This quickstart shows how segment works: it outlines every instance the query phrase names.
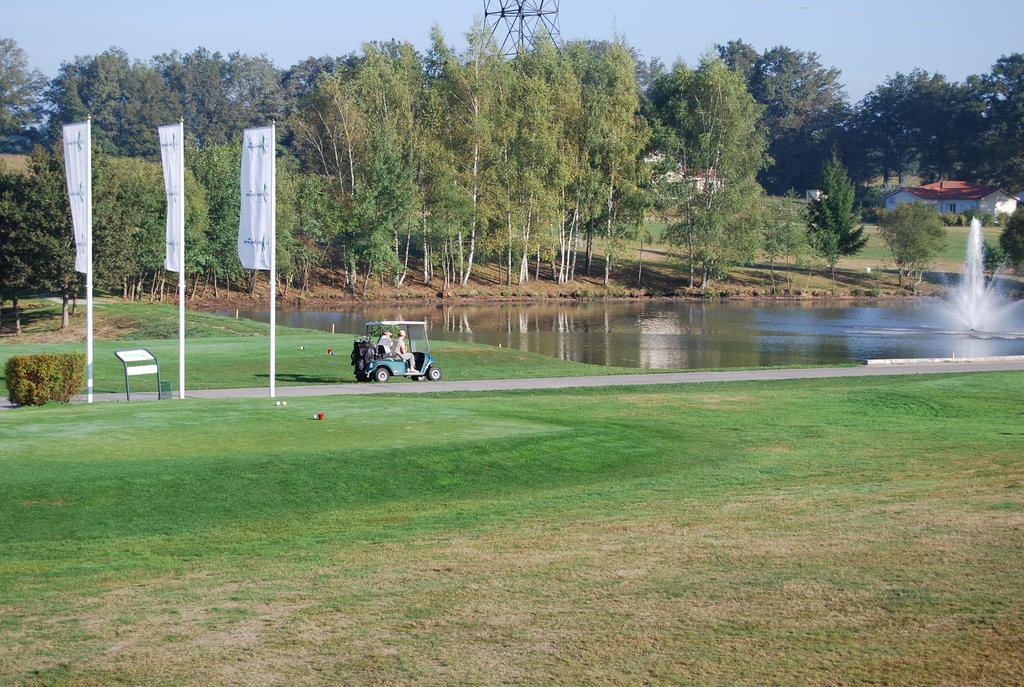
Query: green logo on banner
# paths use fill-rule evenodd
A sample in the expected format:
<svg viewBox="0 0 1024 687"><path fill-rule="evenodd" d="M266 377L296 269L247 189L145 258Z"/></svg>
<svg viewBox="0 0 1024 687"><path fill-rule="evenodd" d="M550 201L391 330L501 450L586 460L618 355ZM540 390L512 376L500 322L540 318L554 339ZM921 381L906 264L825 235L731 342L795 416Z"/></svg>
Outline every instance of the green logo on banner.
<svg viewBox="0 0 1024 687"><path fill-rule="evenodd" d="M262 239L258 241L250 237L250 238L244 240L243 244L255 247L259 247L261 253L266 253L267 241L266 239Z"/></svg>
<svg viewBox="0 0 1024 687"><path fill-rule="evenodd" d="M65 147L76 147L80 151L84 148L82 133L80 129L77 133L77 137L69 141L65 140Z"/></svg>
<svg viewBox="0 0 1024 687"><path fill-rule="evenodd" d="M249 198L262 198L264 202L269 202L270 193L268 187L266 183L264 183L262 191L250 191L245 194Z"/></svg>
<svg viewBox="0 0 1024 687"><path fill-rule="evenodd" d="M247 138L247 148L251 151L258 150L262 153L267 153L267 144L265 139L265 135L260 135L260 142L257 144L253 142L251 138Z"/></svg>

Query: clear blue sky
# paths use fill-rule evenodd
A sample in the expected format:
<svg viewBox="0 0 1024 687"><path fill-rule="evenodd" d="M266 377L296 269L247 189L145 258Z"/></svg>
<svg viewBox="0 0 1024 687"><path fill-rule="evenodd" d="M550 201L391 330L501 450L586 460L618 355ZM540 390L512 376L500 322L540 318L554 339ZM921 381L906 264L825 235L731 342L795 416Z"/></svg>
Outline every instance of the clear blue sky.
<svg viewBox="0 0 1024 687"><path fill-rule="evenodd" d="M1024 50L1024 14L1019 0L980 0L971 4L949 0L723 0L561 0L561 25L564 38L609 38L618 30L646 56L659 56L668 64L678 57L691 64L716 43L740 37L760 49L778 44L819 53L824 64L841 68L849 96L856 101L888 75L917 67L942 73L955 80L986 71L1000 55ZM76 55L95 54L115 44L141 60L176 48L184 52L200 46L223 52L265 53L281 68L310 55L340 55L357 48L363 40L397 38L425 47L431 25L436 21L451 41L461 44L462 35L482 9L484 0L398 0L345 2L318 0L267 1L189 0L160 4L146 0L104 0L88 3L77 0L9 0L0 14L0 36L14 38L28 54L33 65L51 77L62 62Z"/></svg>

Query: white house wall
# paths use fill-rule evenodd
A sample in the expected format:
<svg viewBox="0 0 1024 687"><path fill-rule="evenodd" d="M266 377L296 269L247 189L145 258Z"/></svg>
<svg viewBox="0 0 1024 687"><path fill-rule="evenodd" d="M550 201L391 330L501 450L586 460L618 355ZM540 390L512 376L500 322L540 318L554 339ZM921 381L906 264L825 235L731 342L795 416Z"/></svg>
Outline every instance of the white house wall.
<svg viewBox="0 0 1024 687"><path fill-rule="evenodd" d="M886 210L892 210L901 205L911 203L920 203L927 204L938 212L943 213L958 213L971 210L977 210L979 201L962 199L946 200L939 201L928 199L924 199L905 191L901 191L886 198Z"/></svg>
<svg viewBox="0 0 1024 687"><path fill-rule="evenodd" d="M925 203L941 213L960 213L972 211L976 211L994 216L998 214L1012 214L1018 207L1018 200L1001 192L994 193L981 200L958 199L930 200L922 199L906 191L900 191L886 198L886 209L891 211L900 205L914 202Z"/></svg>
<svg viewBox="0 0 1024 687"><path fill-rule="evenodd" d="M982 200L981 205L982 212L990 214L994 217L999 214L1012 214L1017 208L1017 200L1001 192L990 195Z"/></svg>
<svg viewBox="0 0 1024 687"><path fill-rule="evenodd" d="M908 192L904 191L900 191L886 198L886 210L893 210L899 205L909 203L920 202L920 199Z"/></svg>
<svg viewBox="0 0 1024 687"><path fill-rule="evenodd" d="M937 201L940 208L939 212L946 213L962 213L966 211L978 210L980 201L974 200L956 199L958 200L947 200Z"/></svg>

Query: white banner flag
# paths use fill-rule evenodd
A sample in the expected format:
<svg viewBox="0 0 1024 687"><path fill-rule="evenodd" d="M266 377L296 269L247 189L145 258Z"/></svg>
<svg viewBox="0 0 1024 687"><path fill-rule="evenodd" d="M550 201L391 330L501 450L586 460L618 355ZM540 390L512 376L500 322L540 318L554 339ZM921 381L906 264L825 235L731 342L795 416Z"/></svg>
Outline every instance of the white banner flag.
<svg viewBox="0 0 1024 687"><path fill-rule="evenodd" d="M75 271L84 273L88 271L87 250L91 237L90 201L91 197L91 145L89 124L85 122L63 125L64 147L66 176L76 245Z"/></svg>
<svg viewBox="0 0 1024 687"><path fill-rule="evenodd" d="M165 270L179 273L182 269L183 247L180 243L180 238L183 234L182 224L184 217L182 205L184 201L184 186L182 158L183 154L183 124L161 126L158 130L161 152L161 157L167 204Z"/></svg>
<svg viewBox="0 0 1024 687"><path fill-rule="evenodd" d="M238 254L242 264L246 269L271 270L272 233L274 206L274 165L275 145L273 127L245 129L241 162L241 206L238 239Z"/></svg>

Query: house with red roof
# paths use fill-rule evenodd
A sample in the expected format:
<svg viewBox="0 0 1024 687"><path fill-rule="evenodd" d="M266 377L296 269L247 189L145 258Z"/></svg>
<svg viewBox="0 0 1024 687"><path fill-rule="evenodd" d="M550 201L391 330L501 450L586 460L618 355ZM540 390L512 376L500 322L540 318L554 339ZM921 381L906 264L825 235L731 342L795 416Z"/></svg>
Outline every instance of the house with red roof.
<svg viewBox="0 0 1024 687"><path fill-rule="evenodd" d="M899 205L914 202L931 204L939 213L954 213L975 212L996 217L1001 214L1011 214L1017 209L1018 199L994 186L986 186L970 182L954 180L947 180L924 185L919 187L904 187L890 193L884 197L886 210L892 210Z"/></svg>

